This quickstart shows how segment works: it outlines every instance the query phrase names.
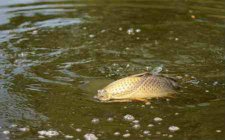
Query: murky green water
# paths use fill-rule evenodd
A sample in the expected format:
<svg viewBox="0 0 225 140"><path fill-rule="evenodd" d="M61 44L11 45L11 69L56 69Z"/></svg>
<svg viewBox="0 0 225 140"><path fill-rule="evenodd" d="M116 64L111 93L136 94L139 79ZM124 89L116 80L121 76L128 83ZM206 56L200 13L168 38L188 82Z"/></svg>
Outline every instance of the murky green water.
<svg viewBox="0 0 225 140"><path fill-rule="evenodd" d="M166 139L185 140L225 140L225 48L225 15L225 6L223 0L171 0L149 1L130 1L126 0L104 1L22 0L12 0L8 1L0 0L0 7L0 139L14 139L18 140L43 138L50 139L84 139L85 134L92 133L99 139L105 140L114 139L143 139L162 140ZM153 69L159 67L163 68L161 73L177 78L182 87L175 98L165 99L152 99L150 106L143 103L100 103L93 98L97 90L116 79L129 75ZM133 129L134 122L127 122L122 118L128 114L133 115L140 125L139 129ZM52 130L60 135L50 137L39 134L44 131ZM178 126L180 130L173 132L169 131L169 126ZM153 121L156 117L162 118L161 122ZM100 121L93 124L92 119Z"/></svg>

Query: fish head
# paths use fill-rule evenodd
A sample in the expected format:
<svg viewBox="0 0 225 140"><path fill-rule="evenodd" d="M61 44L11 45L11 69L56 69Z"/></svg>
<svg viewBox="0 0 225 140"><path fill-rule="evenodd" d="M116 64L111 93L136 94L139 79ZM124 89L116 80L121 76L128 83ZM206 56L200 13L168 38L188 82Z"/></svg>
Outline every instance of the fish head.
<svg viewBox="0 0 225 140"><path fill-rule="evenodd" d="M95 97L101 101L109 101L111 98L111 94L106 91L107 90L101 89L102 90L98 90L97 97Z"/></svg>

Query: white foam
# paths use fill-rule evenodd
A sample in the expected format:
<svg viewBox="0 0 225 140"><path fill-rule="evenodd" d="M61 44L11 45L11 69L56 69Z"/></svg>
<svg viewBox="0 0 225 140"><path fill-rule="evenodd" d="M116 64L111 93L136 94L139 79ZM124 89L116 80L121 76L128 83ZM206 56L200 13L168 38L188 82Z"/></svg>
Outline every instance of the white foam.
<svg viewBox="0 0 225 140"><path fill-rule="evenodd" d="M156 117L155 116L154 121L159 122L163 120L163 119L159 117Z"/></svg>
<svg viewBox="0 0 225 140"><path fill-rule="evenodd" d="M45 131L47 130L40 130L42 131L38 131L39 136L40 135L50 137L57 136L60 134L56 131L52 130Z"/></svg>
<svg viewBox="0 0 225 140"><path fill-rule="evenodd" d="M115 137L116 136L119 136L120 134L120 132L114 132Z"/></svg>
<svg viewBox="0 0 225 140"><path fill-rule="evenodd" d="M134 34L134 30L135 29L131 28L127 30L127 34L132 35Z"/></svg>
<svg viewBox="0 0 225 140"><path fill-rule="evenodd" d="M94 38L96 36L94 34L90 34L89 36L90 38Z"/></svg>
<svg viewBox="0 0 225 140"><path fill-rule="evenodd" d="M114 119L111 117L110 116L107 120L108 122L112 122Z"/></svg>
<svg viewBox="0 0 225 140"><path fill-rule="evenodd" d="M65 135L65 138L68 139L73 139L74 137L70 135Z"/></svg>
<svg viewBox="0 0 225 140"><path fill-rule="evenodd" d="M136 124L131 127L135 129L140 129L141 125L140 127L140 124Z"/></svg>
<svg viewBox="0 0 225 140"><path fill-rule="evenodd" d="M148 127L153 127L155 125L151 124L148 124Z"/></svg>
<svg viewBox="0 0 225 140"><path fill-rule="evenodd" d="M136 31L135 29L136 33L140 33L141 31L141 29L136 29Z"/></svg>
<svg viewBox="0 0 225 140"><path fill-rule="evenodd" d="M133 122L132 120L132 123L137 124L141 121L138 120L134 120Z"/></svg>
<svg viewBox="0 0 225 140"><path fill-rule="evenodd" d="M174 132L180 130L180 128L176 126L171 126L167 129L169 129L169 131Z"/></svg>
<svg viewBox="0 0 225 140"><path fill-rule="evenodd" d="M124 116L124 120L128 121L132 121L136 118L135 117L129 114L128 114Z"/></svg>
<svg viewBox="0 0 225 140"><path fill-rule="evenodd" d="M95 135L91 133L88 133L84 135L84 139L87 140L98 140L98 139Z"/></svg>
<svg viewBox="0 0 225 140"><path fill-rule="evenodd" d="M130 137L130 133L127 133L122 135L124 136L122 137L126 138Z"/></svg>
<svg viewBox="0 0 225 140"><path fill-rule="evenodd" d="M18 128L19 131L25 132L31 130L29 128L25 127L23 128Z"/></svg>
<svg viewBox="0 0 225 140"><path fill-rule="evenodd" d="M221 133L223 131L221 130L216 130L217 133Z"/></svg>
<svg viewBox="0 0 225 140"><path fill-rule="evenodd" d="M10 131L6 130L4 132L3 130L3 134L7 135L10 134Z"/></svg>
<svg viewBox="0 0 225 140"><path fill-rule="evenodd" d="M150 133L150 131L148 130L144 130L143 133L145 135L149 135Z"/></svg>
<svg viewBox="0 0 225 140"><path fill-rule="evenodd" d="M101 121L97 118L93 118L91 122L94 124L97 124Z"/></svg>
<svg viewBox="0 0 225 140"><path fill-rule="evenodd" d="M76 132L81 132L83 130L80 128L76 128Z"/></svg>

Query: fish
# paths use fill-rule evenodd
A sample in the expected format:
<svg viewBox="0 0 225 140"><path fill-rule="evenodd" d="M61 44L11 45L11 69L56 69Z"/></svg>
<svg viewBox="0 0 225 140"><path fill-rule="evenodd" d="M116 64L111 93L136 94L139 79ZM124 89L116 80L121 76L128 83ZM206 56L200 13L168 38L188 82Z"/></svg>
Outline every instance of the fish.
<svg viewBox="0 0 225 140"><path fill-rule="evenodd" d="M115 81L111 83L102 89L98 90L96 98L100 101L105 102L119 102L138 101L142 101L146 102L148 99L164 97L168 97L175 93L179 86L175 79L168 77L167 77L160 75L153 75L147 72L143 73L142 73L129 76Z"/></svg>

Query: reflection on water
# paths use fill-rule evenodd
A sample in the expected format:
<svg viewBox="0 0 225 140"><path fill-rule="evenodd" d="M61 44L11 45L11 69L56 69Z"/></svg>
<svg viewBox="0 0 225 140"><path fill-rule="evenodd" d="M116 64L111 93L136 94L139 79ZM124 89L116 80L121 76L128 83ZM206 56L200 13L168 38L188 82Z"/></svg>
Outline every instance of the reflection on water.
<svg viewBox="0 0 225 140"><path fill-rule="evenodd" d="M225 36L224 14L225 10L224 2L220 0L203 1L192 0L180 1L176 0L170 1L131 1L127 0L119 1L97 1L30 0L16 1L18 0L0 1L0 128L0 139L33 139L53 137L57 139L72 138L83 139L85 134L91 133L100 139L166 139L170 138L177 139L224 139L225 126L224 121L225 78L224 69L225 56L224 52ZM175 98L152 100L150 106L143 103L119 103L107 104L96 101L93 97L98 90L114 80L132 74L144 71L159 72L166 75L177 78L182 87ZM135 122L128 122L123 119L128 113L135 118ZM98 123L92 123L93 118L98 119ZM170 128L178 128L176 132ZM158 117L162 121L155 121Z"/></svg>

